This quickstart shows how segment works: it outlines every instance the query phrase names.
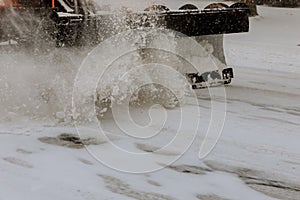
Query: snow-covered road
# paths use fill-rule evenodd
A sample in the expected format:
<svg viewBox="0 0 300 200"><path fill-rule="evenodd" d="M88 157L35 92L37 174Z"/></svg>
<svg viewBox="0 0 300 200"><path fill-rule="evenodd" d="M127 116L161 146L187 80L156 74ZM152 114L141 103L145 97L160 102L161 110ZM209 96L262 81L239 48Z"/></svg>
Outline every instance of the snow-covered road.
<svg viewBox="0 0 300 200"><path fill-rule="evenodd" d="M57 124L56 122L34 121L26 119L8 121L0 123L0 200L19 200L24 199L37 200L70 199L74 200L113 199L173 199L188 200L197 199L210 200L227 199L238 200L242 199L257 200L278 199L295 200L300 198L300 130L300 46L299 28L300 9L283 9L263 7L259 7L260 17L251 18L251 33L225 36L225 45L228 64L234 66L236 76L232 84L226 87L227 101L226 121L221 136L216 147L205 159L199 160L198 155L204 134L199 134L187 152L178 160L170 166L156 172L141 174L134 174L122 173L107 167L95 159L80 143L69 142L61 142L56 136L63 134L77 134L74 126ZM162 140L148 143L143 141L135 142L115 135L114 141L119 145L138 152L150 152L165 139L172 137L177 127L176 121L168 121L164 130ZM207 98L206 90L198 90L197 94L202 116L210 116L210 102ZM117 135L119 131L109 117L102 121L106 131ZM158 156L162 158L173 156L178 154L177 150L164 152ZM184 109L191 113L195 112L195 103L184 105ZM200 131L207 129L207 121L200 121ZM179 109L168 110L169 115L177 116ZM93 141L105 150L107 144L97 141ZM186 129L187 134L193 130Z"/></svg>

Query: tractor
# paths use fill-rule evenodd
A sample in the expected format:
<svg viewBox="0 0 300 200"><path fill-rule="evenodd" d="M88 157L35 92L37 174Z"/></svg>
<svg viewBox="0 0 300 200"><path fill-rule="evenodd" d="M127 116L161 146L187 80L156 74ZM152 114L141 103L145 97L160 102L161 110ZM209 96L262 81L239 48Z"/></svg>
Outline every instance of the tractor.
<svg viewBox="0 0 300 200"><path fill-rule="evenodd" d="M249 32L249 17L250 11L248 6L243 3L235 3L230 6L223 3L213 3L201 10L197 6L190 4L183 5L177 10L172 10L164 5L154 5L138 12L122 11L118 12L114 11L104 10L97 4L91 0L0 0L0 44L16 45L20 48L34 46L37 44L41 47L49 45L55 46L55 48L80 46L95 46L113 35L126 30L141 28L156 28L169 29L178 32L187 37L195 37L198 42L205 41L213 45L214 49L212 53L225 67L219 70L201 74L197 73L190 73L186 74L194 89L205 87L208 77L212 77L218 83L230 84L233 74L233 68L226 68L226 62L223 49L223 34L228 34L245 32Z"/></svg>

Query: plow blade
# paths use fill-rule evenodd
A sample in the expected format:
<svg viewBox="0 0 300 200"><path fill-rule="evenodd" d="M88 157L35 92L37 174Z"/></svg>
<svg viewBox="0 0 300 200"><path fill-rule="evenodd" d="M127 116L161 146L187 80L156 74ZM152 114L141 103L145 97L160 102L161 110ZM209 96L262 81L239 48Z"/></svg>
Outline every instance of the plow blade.
<svg viewBox="0 0 300 200"><path fill-rule="evenodd" d="M248 16L246 10L222 10L217 12L211 11L203 12L199 12L169 13L163 18L166 23L166 28L174 30L182 33L188 36L215 35L213 34L225 34L245 32L249 32L249 22Z"/></svg>
<svg viewBox="0 0 300 200"><path fill-rule="evenodd" d="M102 13L101 12L97 14L96 21L97 26L96 29L100 30L99 34L103 36L105 33L101 33L101 30L104 29L103 32L107 32L108 28L115 31L119 29L121 31L125 29L148 28L161 28L168 29L182 33L182 34L190 37L197 36L225 34L248 32L249 30L249 9L245 8L226 8L228 9L216 10L182 10L174 11L152 12L145 12L129 14L124 17L122 14ZM120 24L120 19L124 20ZM91 22L96 19L90 19Z"/></svg>

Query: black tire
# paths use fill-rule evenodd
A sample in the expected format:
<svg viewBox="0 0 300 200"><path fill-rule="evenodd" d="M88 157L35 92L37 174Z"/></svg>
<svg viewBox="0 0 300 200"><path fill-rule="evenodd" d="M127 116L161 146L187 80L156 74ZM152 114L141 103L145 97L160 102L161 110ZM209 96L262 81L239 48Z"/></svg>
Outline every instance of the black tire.
<svg viewBox="0 0 300 200"><path fill-rule="evenodd" d="M182 6L178 9L181 10L199 10L198 7L192 4L186 4Z"/></svg>
<svg viewBox="0 0 300 200"><path fill-rule="evenodd" d="M243 9L247 10L248 14L252 16L255 15L257 15L256 5L254 4L252 4L252 12L251 9L247 4L243 3L234 3L234 4L230 6L230 8L239 9Z"/></svg>
<svg viewBox="0 0 300 200"><path fill-rule="evenodd" d="M170 9L164 5L153 5L149 7L144 10L144 11L151 12L151 11L154 12L160 12L169 11Z"/></svg>
<svg viewBox="0 0 300 200"><path fill-rule="evenodd" d="M210 9L216 9L229 8L229 6L223 3L213 3L211 4L210 4L204 8L205 10Z"/></svg>

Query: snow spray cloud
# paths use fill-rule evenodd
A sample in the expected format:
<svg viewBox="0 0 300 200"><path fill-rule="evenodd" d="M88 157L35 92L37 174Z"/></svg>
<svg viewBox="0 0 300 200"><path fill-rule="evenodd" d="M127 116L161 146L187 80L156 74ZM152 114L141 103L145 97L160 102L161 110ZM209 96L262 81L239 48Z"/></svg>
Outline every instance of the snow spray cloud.
<svg viewBox="0 0 300 200"><path fill-rule="evenodd" d="M86 145L87 149L93 157L108 167L122 172L133 173L141 173L152 172L163 168L173 163L181 157L190 147L199 131L200 117L200 110L196 94L191 88L185 76L185 70L193 70L200 73L217 70L218 66L209 52L194 39L182 36L182 34L169 30L151 29L153 30L131 30L116 35L106 40L100 44L86 57L78 71L74 84L72 100L73 116L78 134L84 140L91 137L101 141L101 145ZM226 112L225 91L224 86L212 89L208 89L211 97L211 117L208 128L200 149L199 157L203 158L208 155L219 139L224 123ZM172 136L168 142L151 150L134 152L132 146L128 145L130 139L150 142L149 148L159 144L150 141L159 135L165 135L166 125L169 119L176 121L178 125L177 130L172 130ZM123 132L123 136L117 136L105 130L99 117L99 113L106 112L107 108L100 105L109 102L115 124ZM148 123L142 125L135 122L139 116L136 112L132 112L131 105L135 103L139 105L146 104L150 102L154 103L148 109ZM183 105L185 96L191 105L195 105L192 110ZM187 56L188 49L192 49L194 56ZM176 108L173 113L167 108ZM213 100L215 96L219 96L217 100ZM121 143L126 140L126 145ZM94 103L100 101L100 104Z"/></svg>
<svg viewBox="0 0 300 200"><path fill-rule="evenodd" d="M58 122L71 122L71 101L73 82L74 78L82 60L86 55L87 50L71 48L56 48L55 39L51 38L49 29L53 28L54 23L46 23L46 19L41 20L32 13L27 12L19 15L11 8L13 18L9 20L9 24L22 35L30 35L31 38L21 39L15 36L12 40L4 39L0 41L0 122L12 122L17 123L22 117L40 120L54 120ZM18 19L16 23L13 19ZM25 21L30 23L23 23Z"/></svg>
<svg viewBox="0 0 300 200"><path fill-rule="evenodd" d="M17 51L1 52L0 55L1 60L0 63L0 121L11 121L17 123L20 117L29 118L40 120L44 119L47 120L57 119L56 116L59 113L63 113L67 119L72 117L67 113L71 113L71 103L73 83L74 78L82 60L87 54L71 49L54 49L54 50L45 55L32 55L32 52L26 52L22 50Z"/></svg>

